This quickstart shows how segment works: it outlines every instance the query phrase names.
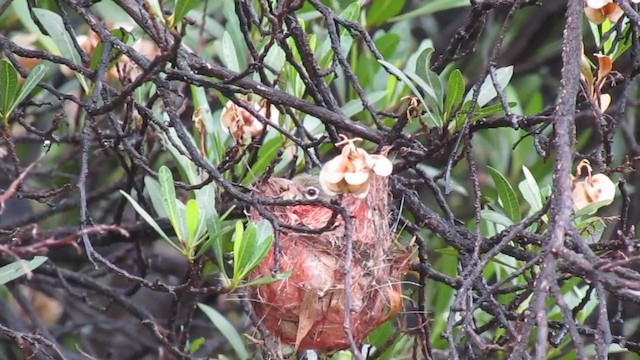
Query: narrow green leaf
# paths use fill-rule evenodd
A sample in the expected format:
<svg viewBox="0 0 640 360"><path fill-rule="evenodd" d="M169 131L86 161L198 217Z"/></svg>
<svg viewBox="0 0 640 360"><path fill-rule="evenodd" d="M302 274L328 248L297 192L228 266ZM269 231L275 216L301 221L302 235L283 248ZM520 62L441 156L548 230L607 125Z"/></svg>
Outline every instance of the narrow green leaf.
<svg viewBox="0 0 640 360"><path fill-rule="evenodd" d="M430 60L434 50L432 47L427 47L419 54L416 60L416 65L415 74L425 81L433 92L433 96L435 100L439 110L442 110L442 99L443 95L442 84L438 75L434 72L430 70Z"/></svg>
<svg viewBox="0 0 640 360"><path fill-rule="evenodd" d="M367 11L366 20L369 27L378 25L384 23L388 19L396 15L401 11L405 4L406 0L376 0L378 1L373 1Z"/></svg>
<svg viewBox="0 0 640 360"><path fill-rule="evenodd" d="M353 1L340 15L341 18L351 21L358 22L359 17L361 9L359 1ZM347 29L343 29L340 34L340 50L342 55L347 55L353 43L353 39L350 33Z"/></svg>
<svg viewBox="0 0 640 360"><path fill-rule="evenodd" d="M234 248L234 267L237 261L238 267L238 274L234 273L234 277L235 283L239 283L248 273L248 269L253 261L253 257L256 251L257 245L257 228L255 223L249 222L244 229L242 241L240 243L241 246Z"/></svg>
<svg viewBox="0 0 640 360"><path fill-rule="evenodd" d="M487 168L495 184L497 192L503 207L507 213L506 215L511 219L516 222L521 220L521 217L519 203L517 196L511 185L505 177L497 170L489 166Z"/></svg>
<svg viewBox="0 0 640 360"><path fill-rule="evenodd" d="M145 211L131 196L120 189L120 193L127 198L136 211L160 236L177 250L182 253L182 249L178 247L160 227L150 214Z"/></svg>
<svg viewBox="0 0 640 360"><path fill-rule="evenodd" d="M223 316L213 308L205 304L199 303L198 306L203 313L210 319L213 324L219 331L229 342L240 360L249 359L249 354L244 344L240 335L234 326Z"/></svg>
<svg viewBox="0 0 640 360"><path fill-rule="evenodd" d="M234 272L233 277L233 283L236 284L242 279L239 278L240 270L242 267L241 259L244 255L241 251L246 248L246 244L243 243L245 239L244 234L244 226L241 220L237 220L235 224L235 229L233 237L233 257L234 255L233 268Z"/></svg>
<svg viewBox="0 0 640 360"><path fill-rule="evenodd" d="M247 174L241 182L244 185L250 184L257 178L264 173L264 172L276 156L278 152L284 145L283 140L281 136L275 136L264 143L259 149L257 159Z"/></svg>
<svg viewBox="0 0 640 360"><path fill-rule="evenodd" d="M174 24L176 24L182 20L190 10L194 9L197 5L201 3L200 1L196 0L176 0L173 16Z"/></svg>
<svg viewBox="0 0 640 360"><path fill-rule="evenodd" d="M42 34L40 30L31 17L30 14L28 5L27 0L12 0L11 5L13 9L13 13L17 16L22 24L25 28L26 32L38 35L39 42L48 52L56 53L57 49L56 45L52 39Z"/></svg>
<svg viewBox="0 0 640 360"><path fill-rule="evenodd" d="M459 69L455 69L450 73L448 80L447 93L445 101L445 107L444 109L448 117L450 117L452 113L456 108L462 100L464 94L465 88L464 79L462 74Z"/></svg>
<svg viewBox="0 0 640 360"><path fill-rule="evenodd" d="M175 185L172 174L168 167L162 165L158 172L158 179L160 186L164 208L176 234L180 242L186 241L186 226L178 208L175 189Z"/></svg>
<svg viewBox="0 0 640 360"><path fill-rule="evenodd" d="M434 0L428 1L425 5L414 10L390 19L390 21L399 21L414 18L441 11L470 5L470 0Z"/></svg>
<svg viewBox="0 0 640 360"><path fill-rule="evenodd" d="M351 100L344 104L341 108L342 111L346 117L352 117L364 110L364 107L360 98ZM375 104L382 100L387 95L387 91L377 91L367 95L368 99L371 104Z"/></svg>
<svg viewBox="0 0 640 360"><path fill-rule="evenodd" d="M238 287L238 288L259 285L263 285L272 283L287 279L291 274L291 270L287 270L289 271L268 276L264 276L248 282L239 286Z"/></svg>
<svg viewBox="0 0 640 360"><path fill-rule="evenodd" d="M506 227L513 225L515 223L511 219L504 215L496 211L487 209L483 209L481 212L481 218L487 221Z"/></svg>
<svg viewBox="0 0 640 360"><path fill-rule="evenodd" d="M234 270L238 269L234 276L234 284L238 284L241 280L251 272L252 269L260 263L267 253L271 246L273 241L273 231L269 222L265 220L261 220L258 224L252 223L248 224L243 234L242 240L238 243L234 243Z"/></svg>
<svg viewBox="0 0 640 360"><path fill-rule="evenodd" d="M188 234L187 239L188 244L194 245L200 236L202 222L200 218L200 210L197 201L193 199L189 199L186 204L185 212L187 233Z"/></svg>
<svg viewBox="0 0 640 360"><path fill-rule="evenodd" d="M221 228L220 220L217 216L213 216L205 220L208 234L208 241L197 255L200 256L202 252L209 248L213 251L216 264L220 270L222 275L227 279L227 275L225 269L224 253L225 253L223 240L226 234L231 232L233 228L229 227Z"/></svg>
<svg viewBox="0 0 640 360"><path fill-rule="evenodd" d="M518 187L525 200L529 204L531 213L535 212L541 209L543 205L542 200L540 189L536 180L526 166L522 166L522 171L526 179L519 183Z"/></svg>
<svg viewBox="0 0 640 360"><path fill-rule="evenodd" d="M358 21L360 14L361 7L360 6L360 1L352 1L339 15L340 18L350 21Z"/></svg>
<svg viewBox="0 0 640 360"><path fill-rule="evenodd" d="M156 214L161 218L169 218L165 210L162 198L162 194L160 185L157 180L149 176L145 176L144 181L145 189L153 207Z"/></svg>
<svg viewBox="0 0 640 360"><path fill-rule="evenodd" d="M203 337L199 337L194 340L189 342L188 349L189 347L189 353L192 354L193 354L201 348L201 346L205 344L205 338Z"/></svg>
<svg viewBox="0 0 640 360"><path fill-rule="evenodd" d="M47 69L45 65L39 64L31 70L25 81L22 86L18 95L14 102L13 106L9 112L14 108L27 97L38 84L46 74Z"/></svg>
<svg viewBox="0 0 640 360"><path fill-rule="evenodd" d="M611 204L612 200L605 200L593 203L592 203L579 210L575 211L574 218L577 218L597 212L600 208L608 205Z"/></svg>
<svg viewBox="0 0 640 360"><path fill-rule="evenodd" d="M98 66L103 55L103 51L104 45L102 41L99 41L92 53L90 59L89 68L95 70ZM134 38L132 34L126 30L122 28L114 29L111 32L114 36L124 43L128 45L132 45L134 41ZM113 67L116 63L117 59L120 55L120 51L116 48L112 47L109 53L109 59L113 59L107 64L106 71Z"/></svg>
<svg viewBox="0 0 640 360"><path fill-rule="evenodd" d="M44 256L36 256L30 260L19 260L11 263L0 268L0 285L3 285L29 273L41 265L49 259Z"/></svg>
<svg viewBox="0 0 640 360"><path fill-rule="evenodd" d="M228 31L225 31L222 38L221 42L222 46L221 53L221 59L228 69L236 72L240 72L240 67L235 47L231 36Z"/></svg>
<svg viewBox="0 0 640 360"><path fill-rule="evenodd" d="M478 106L482 107L492 100L497 96L497 92L490 75L487 75L485 79L480 88L477 102ZM509 66L507 67L503 67L496 70L496 78L497 86L499 86L503 91L510 81L513 75L513 66ZM473 99L473 91L469 91L466 96L464 101L466 102Z"/></svg>
<svg viewBox="0 0 640 360"><path fill-rule="evenodd" d="M73 44L71 37L67 32L60 16L52 11L40 8L34 8L33 11L49 34L58 48L61 55L69 59L74 63L78 65L82 64L80 56ZM89 92L89 87L83 75L75 73L79 81L85 92Z"/></svg>
<svg viewBox="0 0 640 360"><path fill-rule="evenodd" d="M9 61L2 59L0 62L0 113L5 122L6 122L13 107L17 92L18 92L18 76L17 72L13 66Z"/></svg>

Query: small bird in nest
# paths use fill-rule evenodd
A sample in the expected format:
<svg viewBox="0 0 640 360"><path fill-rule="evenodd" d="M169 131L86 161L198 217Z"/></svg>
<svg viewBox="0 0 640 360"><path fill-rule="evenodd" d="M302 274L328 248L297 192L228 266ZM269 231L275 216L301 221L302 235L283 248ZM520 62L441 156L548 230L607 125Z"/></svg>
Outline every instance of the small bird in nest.
<svg viewBox="0 0 640 360"><path fill-rule="evenodd" d="M321 187L318 175L308 174L300 174L291 179L294 182L299 186L303 196L305 199L309 200L322 199L320 200L330 201L333 199L337 199L338 197L334 195L329 195L324 192Z"/></svg>

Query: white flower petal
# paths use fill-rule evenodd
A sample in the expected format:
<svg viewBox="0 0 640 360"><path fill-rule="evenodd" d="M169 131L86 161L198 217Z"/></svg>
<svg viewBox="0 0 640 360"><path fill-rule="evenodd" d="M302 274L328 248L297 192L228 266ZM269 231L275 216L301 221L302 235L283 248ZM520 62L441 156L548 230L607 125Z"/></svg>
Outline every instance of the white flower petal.
<svg viewBox="0 0 640 360"><path fill-rule="evenodd" d="M574 204L576 210L579 210L587 206L591 203L588 198L588 196L585 188L586 186L584 181L580 181L576 183L574 188L572 192L572 197Z"/></svg>
<svg viewBox="0 0 640 360"><path fill-rule="evenodd" d="M348 184L353 185L361 185L367 182L369 178L370 174L368 171L358 171L356 172L348 172L344 174L344 179Z"/></svg>
<svg viewBox="0 0 640 360"><path fill-rule="evenodd" d="M392 173L393 169L393 165L391 161L385 157L381 155L370 155L374 160L374 164L372 168L375 173L380 176L388 176Z"/></svg>
<svg viewBox="0 0 640 360"><path fill-rule="evenodd" d="M604 174L597 174L592 176L591 182L591 186L587 188L587 192L598 196L591 197L595 202L606 201L611 202L614 200L616 187L614 183Z"/></svg>
<svg viewBox="0 0 640 360"><path fill-rule="evenodd" d="M602 8L603 7L607 4L612 2L612 0L586 0L587 5L589 8L598 9Z"/></svg>
<svg viewBox="0 0 640 360"><path fill-rule="evenodd" d="M342 157L338 156L323 165L319 177L321 182L337 183L343 180L344 176L344 166Z"/></svg>

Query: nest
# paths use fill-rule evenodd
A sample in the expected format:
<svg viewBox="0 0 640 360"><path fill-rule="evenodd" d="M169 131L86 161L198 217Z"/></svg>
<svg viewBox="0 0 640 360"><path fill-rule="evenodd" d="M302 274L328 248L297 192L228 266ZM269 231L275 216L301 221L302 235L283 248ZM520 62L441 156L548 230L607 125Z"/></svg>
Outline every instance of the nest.
<svg viewBox="0 0 640 360"><path fill-rule="evenodd" d="M274 283L252 287L249 292L254 310L266 328L283 343L294 345L297 349L311 349L323 352L329 352L348 348L350 344L344 329L345 303L344 272L345 246L345 221L338 215L329 231L317 235L283 231L279 239L280 249L279 272L292 271L289 278ZM353 257L348 273L351 281L351 333L356 341L360 342L375 328L396 314L402 307L400 279L407 263L407 254L392 256L393 235L389 227L388 194L387 178L375 176L368 194L364 199L358 199L350 195L343 195L342 205L351 217L354 231L352 235ZM269 206L274 216L284 223L316 229L325 227L332 219L333 211L319 205ZM256 193L277 198L302 198L302 189L290 180L279 178L269 178L257 186ZM274 264L274 248L251 274L252 279L271 275ZM250 214L252 220L262 219L253 209Z"/></svg>

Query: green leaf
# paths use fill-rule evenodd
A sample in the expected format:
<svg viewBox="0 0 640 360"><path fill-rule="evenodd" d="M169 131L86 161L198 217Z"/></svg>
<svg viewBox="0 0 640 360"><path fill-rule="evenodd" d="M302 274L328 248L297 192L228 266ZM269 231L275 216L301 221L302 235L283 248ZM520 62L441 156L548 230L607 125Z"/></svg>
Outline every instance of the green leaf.
<svg viewBox="0 0 640 360"><path fill-rule="evenodd" d="M592 203L579 210L575 211L574 218L579 218L579 217L595 213L598 210L602 207L606 206L610 204L611 204L612 200L605 200L593 203Z"/></svg>
<svg viewBox="0 0 640 360"><path fill-rule="evenodd" d="M513 225L515 223L511 219L504 215L496 211L487 209L483 209L481 212L481 218L488 221L506 227Z"/></svg>
<svg viewBox="0 0 640 360"><path fill-rule="evenodd" d="M18 91L18 76L17 72L13 66L9 61L2 59L4 60L0 60L0 113L4 121L6 122L12 109L14 106L14 100L16 99L16 95Z"/></svg>
<svg viewBox="0 0 640 360"><path fill-rule="evenodd" d="M201 183L203 179L200 170L189 157L185 156L182 152L186 153L186 149L182 141L177 135L174 128L170 128L168 132L162 131L160 136L163 144L169 151L174 158L176 163L180 169L181 173L187 176L189 184L194 185ZM207 216L211 216L212 214L216 214L215 205L215 183L211 182L200 189L194 190L196 199ZM198 95L194 97L194 106L201 109L206 101L206 96L201 93L200 90L196 90ZM213 119L208 119L207 114L209 111L208 103L202 112L205 122L210 121L213 123ZM187 134L188 141L194 146L196 146L194 141L190 134ZM178 150L174 145L178 145L182 150ZM168 117L165 112L165 120L168 121Z"/></svg>
<svg viewBox="0 0 640 360"><path fill-rule="evenodd" d="M384 23L388 19L396 15L401 11L405 4L406 0L377 0L372 2L370 7L368 8L366 18L367 26L369 27L378 25Z"/></svg>
<svg viewBox="0 0 640 360"><path fill-rule="evenodd" d="M36 256L30 260L19 260L11 263L0 268L0 285L3 285L20 277L24 275L28 274L48 260L48 258L44 256Z"/></svg>
<svg viewBox="0 0 640 360"><path fill-rule="evenodd" d="M452 113L457 107L461 101L463 97L465 89L464 79L460 69L456 69L451 72L448 79L447 92L445 101L445 105L444 109L448 117L450 117Z"/></svg>
<svg viewBox="0 0 640 360"><path fill-rule="evenodd" d="M10 110L9 113L26 98L38 84L46 74L47 69L45 65L39 64L31 70L25 81L22 86L18 95L14 102L13 106Z"/></svg>
<svg viewBox="0 0 640 360"><path fill-rule="evenodd" d="M175 185L172 174L168 167L162 165L158 172L158 179L160 186L164 208L176 234L180 242L186 241L186 225L183 218L180 213L177 203L175 188Z"/></svg>
<svg viewBox="0 0 640 360"><path fill-rule="evenodd" d="M178 247L160 227L150 214L149 214L128 194L120 189L120 193L127 198L138 214L166 241L177 250L182 253L182 249Z"/></svg>
<svg viewBox="0 0 640 360"><path fill-rule="evenodd" d="M58 51L54 41L50 38L42 34L42 33L38 27L34 22L30 15L29 8L26 0L14 0L11 2L11 6L13 9L13 13L17 16L24 27L26 32L38 35L39 43L49 52L54 52Z"/></svg>
<svg viewBox="0 0 640 360"><path fill-rule="evenodd" d="M477 103L479 107L482 107L492 100L497 96L497 92L490 75L487 75L480 88ZM495 71L496 75L496 81L498 86L503 90L504 90L510 81L513 75L513 66L509 66L500 68ZM466 96L464 102L472 100L474 91L469 91Z"/></svg>
<svg viewBox="0 0 640 360"><path fill-rule="evenodd" d="M241 183L244 185L250 184L264 172L275 157L284 144L281 136L275 136L264 143L258 151L257 159L246 176L242 179Z"/></svg>
<svg viewBox="0 0 640 360"><path fill-rule="evenodd" d="M241 285L242 286L238 286L238 288L259 285L263 285L272 283L287 279L291 274L291 270L289 270L284 272L269 276L264 276L251 281Z"/></svg>
<svg viewBox="0 0 640 360"><path fill-rule="evenodd" d="M543 205L541 196L540 189L536 180L532 174L526 166L522 166L522 170L526 179L519 183L518 187L525 200L529 204L531 213L535 212L541 209Z"/></svg>
<svg viewBox="0 0 640 360"><path fill-rule="evenodd" d="M360 14L360 10L361 10L359 1L353 1L340 15L341 18L351 21L357 22ZM343 29L340 33L340 48L341 54L346 56L348 53L353 43L353 39L350 33L347 29Z"/></svg>
<svg viewBox="0 0 640 360"><path fill-rule="evenodd" d="M250 273L253 268L261 262L272 245L273 239L273 231L269 222L265 220L261 220L257 225L254 223L249 223L244 232L241 221L236 223L236 233L234 237L234 274L232 284L235 286L246 276Z"/></svg>
<svg viewBox="0 0 640 360"><path fill-rule="evenodd" d="M227 275L225 269L225 263L224 258L225 248L224 237L234 229L229 226L222 228L220 219L216 216L214 216L205 220L208 234L208 242L202 247L201 252L209 248L213 251L216 264L224 278L227 279ZM200 252L195 256L201 256Z"/></svg>
<svg viewBox="0 0 640 360"><path fill-rule="evenodd" d="M201 3L199 0L176 0L173 16L173 21L175 25L182 20L190 10L194 9L197 5Z"/></svg>
<svg viewBox="0 0 640 360"><path fill-rule="evenodd" d="M95 70L98 66L103 55L104 45L102 41L99 41L92 53L89 65L89 68ZM126 30L122 28L114 29L111 32L114 36L124 43L128 45L132 45L134 39L132 34ZM116 47L111 47L109 54L109 59L113 59L107 65L106 70L108 70L116 64L117 60L121 53Z"/></svg>
<svg viewBox="0 0 640 360"><path fill-rule="evenodd" d="M155 212L160 218L169 218L166 212L163 204L161 188L159 182L153 178L149 176L145 176L144 181L146 191Z"/></svg>
<svg viewBox="0 0 640 360"><path fill-rule="evenodd" d="M352 117L364 110L364 107L360 98L351 100L344 104L341 108L342 111L346 117ZM376 91L368 95L368 100L372 105L377 103L381 100L387 95L386 91Z"/></svg>
<svg viewBox="0 0 640 360"><path fill-rule="evenodd" d="M233 250L234 260L233 267L234 273L233 275L235 280L240 272L242 265L240 261L242 257L241 250L245 248L246 244L243 244L244 238L244 226L242 221L238 220L235 224L235 229L233 237L234 252ZM233 282L236 283L236 281Z"/></svg>
<svg viewBox="0 0 640 360"><path fill-rule="evenodd" d="M239 359L244 360L249 359L249 355L240 335L234 326L223 316L213 308L205 304L199 303L198 306L203 313L210 319L213 324L228 341L233 348Z"/></svg>
<svg viewBox="0 0 640 360"><path fill-rule="evenodd" d="M38 18L53 40L57 47L61 55L69 59L74 63L78 65L82 64L80 56L73 44L71 37L67 32L60 16L52 11L40 8L33 8L34 13ZM89 93L89 88L84 76L76 72L74 72L85 92Z"/></svg>
<svg viewBox="0 0 640 360"><path fill-rule="evenodd" d="M190 341L188 346L190 355L191 354L193 354L200 349L203 344L205 344L205 338L203 337L198 337L198 338L192 341Z"/></svg>
<svg viewBox="0 0 640 360"><path fill-rule="evenodd" d="M416 66L415 73L428 84L429 88L433 90L433 97L436 103L439 110L443 109L442 108L442 85L439 76L434 72L430 70L430 59L434 51L433 47L427 47L419 54L416 60Z"/></svg>
<svg viewBox="0 0 640 360"><path fill-rule="evenodd" d="M237 54L235 48L232 38L228 31L225 31L222 38L221 43L221 59L228 69L236 72L240 72L240 67Z"/></svg>
<svg viewBox="0 0 640 360"><path fill-rule="evenodd" d="M384 60L378 60L389 72L397 77L408 86L413 93L420 101L428 114L432 114L429 105L425 101L422 95L415 86L412 81L408 78L406 74L392 64ZM442 122L438 122L438 120L431 115L427 120L431 120L429 125L440 127Z"/></svg>
<svg viewBox="0 0 640 360"><path fill-rule="evenodd" d="M515 222L520 221L521 219L519 203L517 196L511 185L503 175L497 170L489 166L486 166L495 184L497 192L503 207L506 211L506 215Z"/></svg>
<svg viewBox="0 0 640 360"><path fill-rule="evenodd" d="M399 21L413 18L422 16L440 11L446 10L458 7L469 6L471 2L468 0L434 0L430 1L426 1L426 5L409 12L393 18L389 21Z"/></svg>
<svg viewBox="0 0 640 360"><path fill-rule="evenodd" d="M339 15L340 18L350 21L357 21L360 15L360 1L352 1Z"/></svg>
<svg viewBox="0 0 640 360"><path fill-rule="evenodd" d="M187 232L187 243L194 246L199 237L201 230L200 210L197 201L193 199L189 199L186 204L185 211L186 224Z"/></svg>

